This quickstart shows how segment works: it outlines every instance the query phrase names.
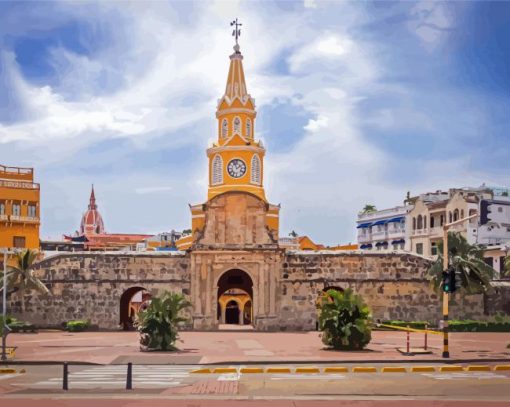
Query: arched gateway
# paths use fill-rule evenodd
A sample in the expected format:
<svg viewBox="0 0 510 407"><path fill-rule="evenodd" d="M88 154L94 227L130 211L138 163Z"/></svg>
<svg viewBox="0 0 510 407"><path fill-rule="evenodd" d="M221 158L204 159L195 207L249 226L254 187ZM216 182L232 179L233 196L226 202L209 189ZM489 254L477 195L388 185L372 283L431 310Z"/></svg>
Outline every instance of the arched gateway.
<svg viewBox="0 0 510 407"><path fill-rule="evenodd" d="M120 319L119 323L123 330L133 330L136 314L145 307L150 299L150 294L142 287L137 286L135 287L131 287L122 294L120 298L120 309L119 311Z"/></svg>
<svg viewBox="0 0 510 407"><path fill-rule="evenodd" d="M218 281L217 294L217 319L219 324L225 324L248 325L252 323L253 317L252 313L253 293L253 282L250 276L244 271L237 269L233 269L224 273Z"/></svg>

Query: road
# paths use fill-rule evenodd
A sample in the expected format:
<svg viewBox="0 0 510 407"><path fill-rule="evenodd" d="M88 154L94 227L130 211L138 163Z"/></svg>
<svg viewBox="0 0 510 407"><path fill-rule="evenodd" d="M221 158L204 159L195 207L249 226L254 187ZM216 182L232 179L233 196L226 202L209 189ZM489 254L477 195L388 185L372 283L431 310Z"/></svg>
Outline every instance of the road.
<svg viewBox="0 0 510 407"><path fill-rule="evenodd" d="M482 404L508 406L510 398L510 371L469 372L465 370L454 372L440 372L437 364L433 372L411 373L411 365L398 365L406 368L407 373L382 373L382 365L375 365L377 373L354 373L351 365L342 364L349 370L344 373L324 373L324 365L315 365L320 373L295 373L296 366L288 365L292 373L240 373L240 366L234 366L237 372L198 374L191 371L205 366L191 365L140 365L133 368L133 390L125 390L126 378L126 365L106 365L70 366L69 391L62 391L62 366L24 366L26 374L0 375L0 399L8 400L8 407L24 406L32 399L48 400L48 405L91 406L114 406L127 405L156 407L173 398L171 406L209 406L229 404L238 406L266 404L270 400L273 405L290 406L311 405L324 406L337 405L342 399L342 406L374 405L387 406L413 402L413 406L436 406L440 405L457 406L478 406ZM223 404L215 404L220 398Z"/></svg>

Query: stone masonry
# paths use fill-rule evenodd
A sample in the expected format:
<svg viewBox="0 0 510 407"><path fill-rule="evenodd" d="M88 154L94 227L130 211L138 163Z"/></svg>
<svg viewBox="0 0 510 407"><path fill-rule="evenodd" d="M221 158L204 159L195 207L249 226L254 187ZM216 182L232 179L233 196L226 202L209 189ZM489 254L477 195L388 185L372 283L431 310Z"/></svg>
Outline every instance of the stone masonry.
<svg viewBox="0 0 510 407"><path fill-rule="evenodd" d="M195 329L216 329L218 325L216 310L218 281L222 274L232 269L241 269L249 275L253 283L254 328L260 330L312 330L316 328L316 303L323 290L332 287L340 289L350 288L362 295L372 309L374 318L414 320L420 319L436 322L441 318L440 297L430 287L424 275L431 262L416 255L404 253L385 254L369 253L311 252L286 252L282 250L207 251L182 254L156 253L63 253L44 260L36 265L37 273L50 288L53 296L44 296L34 293L25 295L25 312L21 315L21 301L17 294L12 294L9 306L12 313L41 326L59 326L70 319L87 319L100 329L118 329L120 298L127 289L140 286L154 294L166 290L182 293L189 297L193 305L189 321ZM478 318L508 309L508 296L499 293L485 298L481 295L467 296L454 295L451 310L451 318Z"/></svg>

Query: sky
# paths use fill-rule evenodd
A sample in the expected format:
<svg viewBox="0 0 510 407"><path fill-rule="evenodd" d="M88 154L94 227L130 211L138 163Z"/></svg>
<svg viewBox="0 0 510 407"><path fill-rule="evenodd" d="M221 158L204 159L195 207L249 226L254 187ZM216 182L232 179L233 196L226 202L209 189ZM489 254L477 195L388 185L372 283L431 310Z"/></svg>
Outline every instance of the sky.
<svg viewBox="0 0 510 407"><path fill-rule="evenodd" d="M488 185L510 187L510 2L340 2L307 0L303 1L120 2L104 1L0 2L0 165L35 167L36 182L41 184L41 239L57 238L75 231L86 208L92 183L108 233L153 233L190 228L189 204L205 202L207 194L207 162L205 150L216 138L215 104L224 91L233 40L229 23L237 17L242 23L240 43L249 93L255 98L258 111L255 136L262 139L267 149L264 181L269 202L280 204L280 237L293 230L322 244L354 243L357 212L368 202L381 209L401 204L409 190L412 195L453 187Z"/></svg>

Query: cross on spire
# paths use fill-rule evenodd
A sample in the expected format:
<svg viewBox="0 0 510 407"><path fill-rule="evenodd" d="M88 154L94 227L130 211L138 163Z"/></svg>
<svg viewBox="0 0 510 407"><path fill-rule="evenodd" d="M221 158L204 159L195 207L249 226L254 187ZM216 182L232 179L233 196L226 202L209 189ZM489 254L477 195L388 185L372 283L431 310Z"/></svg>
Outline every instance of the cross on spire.
<svg viewBox="0 0 510 407"><path fill-rule="evenodd" d="M236 26L235 27L232 33L232 36L234 36L236 41L236 45L238 45L238 38L240 37L241 33L241 31L239 27L243 25L242 24L238 22L238 18L237 18L229 24L232 26Z"/></svg>

